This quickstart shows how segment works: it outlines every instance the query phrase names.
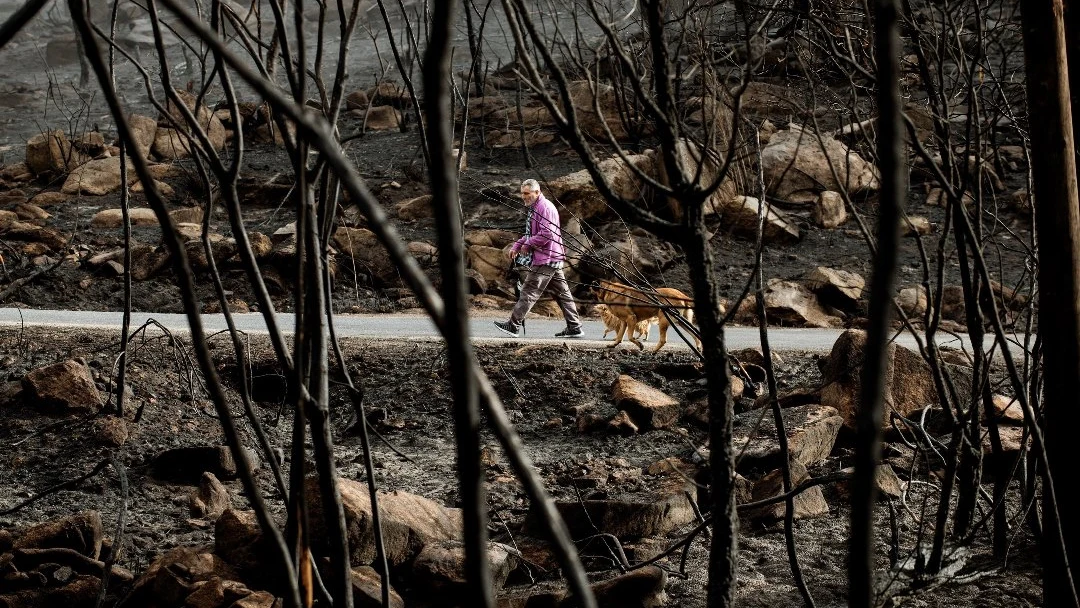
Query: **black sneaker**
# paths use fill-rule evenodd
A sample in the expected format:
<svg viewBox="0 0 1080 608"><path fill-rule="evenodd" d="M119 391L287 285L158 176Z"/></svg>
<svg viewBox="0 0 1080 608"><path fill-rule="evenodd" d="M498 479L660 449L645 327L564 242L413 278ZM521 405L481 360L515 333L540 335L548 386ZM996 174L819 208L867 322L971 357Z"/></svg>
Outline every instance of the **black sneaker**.
<svg viewBox="0 0 1080 608"><path fill-rule="evenodd" d="M580 327L576 328L569 328L569 327L554 335L557 338L582 338L584 334L583 330Z"/></svg>
<svg viewBox="0 0 1080 608"><path fill-rule="evenodd" d="M493 323L496 327L504 333L512 337L520 337L520 328L516 327L510 322L501 322L497 321Z"/></svg>

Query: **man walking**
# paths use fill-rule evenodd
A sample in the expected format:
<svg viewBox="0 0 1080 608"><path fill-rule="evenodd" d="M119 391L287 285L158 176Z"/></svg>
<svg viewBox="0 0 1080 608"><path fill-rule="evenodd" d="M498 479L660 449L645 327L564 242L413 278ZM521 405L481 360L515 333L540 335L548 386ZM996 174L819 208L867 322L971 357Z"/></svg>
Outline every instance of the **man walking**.
<svg viewBox="0 0 1080 608"><path fill-rule="evenodd" d="M527 266L528 270L517 302L507 322L495 322L496 327L507 334L517 338L520 334L525 317L543 293L550 289L563 314L567 324L566 328L554 336L560 338L581 338L583 333L577 310L562 269L565 258L565 251L560 226L560 218L555 206L542 195L538 182L532 178L522 182L520 194L523 202L528 208L525 235L514 243L508 255L511 260L517 258L518 265Z"/></svg>

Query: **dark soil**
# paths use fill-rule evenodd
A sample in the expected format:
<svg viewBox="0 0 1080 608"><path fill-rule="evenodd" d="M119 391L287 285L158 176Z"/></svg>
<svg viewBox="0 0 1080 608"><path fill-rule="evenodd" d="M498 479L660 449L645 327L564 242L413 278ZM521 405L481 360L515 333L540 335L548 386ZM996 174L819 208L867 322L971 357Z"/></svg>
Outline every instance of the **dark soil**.
<svg viewBox="0 0 1080 608"><path fill-rule="evenodd" d="M195 487L155 481L147 466L156 455L172 447L223 444L219 423L197 379L190 385L187 345L174 348L158 333L137 340L128 379L132 392L125 418L131 436L120 448L102 444L97 419L55 418L8 389L0 411L0 510L39 495L30 505L0 516L0 529L11 529L91 509L99 510L119 564L139 574L157 555L172 547L213 543L213 524L189 517L187 497ZM574 477L590 474L599 480L591 491L617 495L651 483L641 468L668 456L688 457L705 441L706 429L685 418L677 428L630 436L578 432L574 421L578 410L614 415L610 387L618 374L628 374L686 403L700 393L703 382L687 352L670 351L653 358L636 353L561 346L510 344L478 347L478 355L548 488L558 498L575 500ZM376 483L383 490L405 490L453 506L458 500L445 352L439 343L352 342L345 344L347 361L363 384L377 429L406 459L375 440ZM920 593L907 589L902 576L890 592L913 595L893 605L926 607L1039 606L1042 582L1036 551L1025 526L1018 520L1006 570L989 558L987 532L978 533L970 559L957 575L975 582L934 585ZM0 378L13 388L28 370L73 357L83 357L95 372L102 390L117 352L116 335L83 331L1 329L0 334ZM803 572L820 607L845 605L847 506L839 487L829 485L824 492L831 509L826 517L797 521L795 530ZM787 561L781 527L745 520L740 535L739 606L800 606ZM528 511L525 496L492 435L484 432L488 502L494 539L513 544L527 533L520 528ZM289 405L279 402L282 384L265 341L253 336L250 346L258 415L276 447L289 449L291 420ZM678 552L661 563L672 572L668 592L672 606L703 606L708 536L699 536L691 545L682 579ZM331 403L337 467L342 477L365 481L359 438L347 431L354 414L342 390L334 388ZM920 529L915 519L927 499L931 514L938 496L921 482L911 484L906 501L895 503L902 560L910 558ZM117 537L115 529L121 498L116 469L110 468L82 483L51 494L45 489L87 472L107 458L123 465L130 483L128 523ZM820 383L813 356L787 352L778 367L782 389ZM213 340L218 369L228 381L235 383L232 347L220 337ZM851 455L843 437L830 458L810 472L816 476L851 465ZM888 575L889 517L884 507L879 515L878 566ZM259 483L277 515L283 511L264 461L258 472ZM229 390L247 448L257 449L234 391ZM227 483L235 507L247 507L238 481ZM586 560L600 576L612 574L610 562L595 558ZM672 544L687 531L686 527L657 542ZM521 587L528 579L517 574L510 580ZM929 543L929 530L922 527L924 551ZM740 411L751 404L746 397L737 404Z"/></svg>

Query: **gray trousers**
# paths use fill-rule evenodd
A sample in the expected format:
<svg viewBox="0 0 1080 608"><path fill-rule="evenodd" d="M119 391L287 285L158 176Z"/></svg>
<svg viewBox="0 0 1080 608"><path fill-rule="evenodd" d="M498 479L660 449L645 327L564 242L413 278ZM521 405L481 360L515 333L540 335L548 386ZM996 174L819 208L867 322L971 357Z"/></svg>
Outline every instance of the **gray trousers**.
<svg viewBox="0 0 1080 608"><path fill-rule="evenodd" d="M510 323L516 327L520 327L526 316L544 292L550 289L553 298L559 306L570 329L579 329L581 325L573 298L562 270L547 266L532 266L526 273L519 297L510 317Z"/></svg>

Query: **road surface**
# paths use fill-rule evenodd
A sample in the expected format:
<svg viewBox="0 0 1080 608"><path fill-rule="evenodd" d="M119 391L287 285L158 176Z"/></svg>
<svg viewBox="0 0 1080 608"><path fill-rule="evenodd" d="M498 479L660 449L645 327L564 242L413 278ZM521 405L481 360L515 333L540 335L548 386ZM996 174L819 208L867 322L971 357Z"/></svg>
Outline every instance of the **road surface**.
<svg viewBox="0 0 1080 608"><path fill-rule="evenodd" d="M431 340L439 337L435 327L427 317L421 314L344 315L335 316L335 327L339 336L357 337L379 340ZM68 311L0 308L0 326L48 326L62 328L82 327L104 329L121 328L122 314L118 312ZM470 331L478 342L510 341L559 343L567 340L554 338L554 334L565 327L561 320L535 318L527 321L525 336L511 339L494 327L493 321L503 317L488 314L470 319ZM770 330L770 345L776 351L799 351L828 352L843 330L807 328L777 328ZM181 314L141 313L132 314L132 328L138 327L151 318L172 331L188 331L187 317ZM757 327L728 327L725 332L727 347L732 350L760 346ZM584 320L585 339L572 340L592 347L611 343L612 336L603 341L604 326L600 321ZM262 315L258 313L233 315L238 328L247 333L263 333L267 331ZM207 332L217 332L226 329L223 317L217 314L201 316ZM961 347L961 340L948 334L938 334L938 345ZM285 332L290 332L294 325L291 313L278 314L279 324ZM669 331L669 344L665 348L686 348L673 329ZM915 349L915 340L907 333L897 336L896 342ZM653 327L651 344L655 344L658 329ZM1014 352L1021 352L1015 344Z"/></svg>

